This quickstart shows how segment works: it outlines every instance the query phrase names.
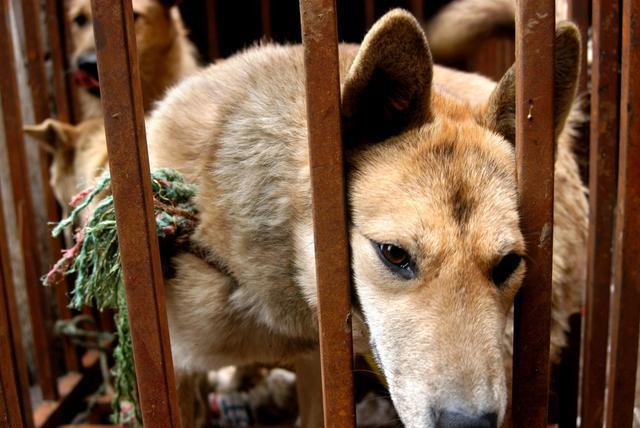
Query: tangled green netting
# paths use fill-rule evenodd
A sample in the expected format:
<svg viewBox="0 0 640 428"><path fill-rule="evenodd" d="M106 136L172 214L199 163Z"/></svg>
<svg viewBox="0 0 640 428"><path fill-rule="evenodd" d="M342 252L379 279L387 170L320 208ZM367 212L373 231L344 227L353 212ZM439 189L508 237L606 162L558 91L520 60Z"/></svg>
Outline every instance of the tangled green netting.
<svg viewBox="0 0 640 428"><path fill-rule="evenodd" d="M72 228L77 224L83 211L89 213L88 220L75 232L76 242L74 246L64 251L62 257L43 280L45 285L53 285L60 282L63 276L73 273L75 277L70 299L70 308L80 309L85 305L94 306L100 310L113 309L117 340L113 353L115 363L112 371L114 392L112 420L116 423L136 422L141 425L141 415L136 388L135 370L125 294L125 289L118 245L114 204L110 191L111 178L106 172L93 188L85 190L72 199L71 204L74 208L70 215L54 227L52 234L57 237L65 228ZM178 172L168 169L159 169L151 173L157 234L161 243L161 248L174 248L186 243L195 227L197 213L193 200L197 187L186 182ZM126 403L132 403L134 411L130 412Z"/></svg>

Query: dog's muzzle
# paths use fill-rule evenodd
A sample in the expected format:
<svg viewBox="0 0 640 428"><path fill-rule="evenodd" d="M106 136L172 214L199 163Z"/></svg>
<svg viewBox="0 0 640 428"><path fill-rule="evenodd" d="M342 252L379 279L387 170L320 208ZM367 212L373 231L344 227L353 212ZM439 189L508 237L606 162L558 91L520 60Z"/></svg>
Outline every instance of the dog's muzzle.
<svg viewBox="0 0 640 428"><path fill-rule="evenodd" d="M77 69L73 76L75 84L85 89L92 94L96 96L100 96L99 79L96 52L89 52L80 55L76 61L76 65Z"/></svg>

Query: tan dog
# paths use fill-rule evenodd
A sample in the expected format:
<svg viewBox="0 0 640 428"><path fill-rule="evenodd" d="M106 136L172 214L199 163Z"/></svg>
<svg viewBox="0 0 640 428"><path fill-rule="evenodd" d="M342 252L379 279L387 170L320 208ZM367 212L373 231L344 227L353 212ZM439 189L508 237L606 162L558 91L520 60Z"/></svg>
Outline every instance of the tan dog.
<svg viewBox="0 0 640 428"><path fill-rule="evenodd" d="M351 247L355 294L354 322L357 352L372 351L389 384L391 396L406 427L495 427L502 423L507 408L512 324L510 312L524 273L526 251L518 213L521 196L517 194L514 152L514 70L509 71L498 85L482 77L434 66L425 36L417 21L407 13L397 10L386 14L367 34L361 46L340 46L343 114L347 152ZM303 51L301 47L268 45L250 49L190 78L172 90L153 113L147 127L152 167L174 167L199 186L198 201L201 222L193 239L210 255L183 253L174 258L176 275L165 283L174 363L178 371L205 370L230 364L271 363L301 359L317 348L316 296L305 104ZM570 117L579 69L580 36L573 25L561 24L556 32L555 91L557 150L555 207L552 350L555 357L563 344L568 314L575 312L584 280L584 260L580 257L586 241L587 203L571 150L573 125Z"/></svg>
<svg viewBox="0 0 640 428"><path fill-rule="evenodd" d="M45 150L52 154L52 161L50 167L50 185L58 202L62 208L65 218L69 212L69 202L78 192L91 185L100 174L108 168L106 144L103 119L97 118L84 121L77 125L70 125L50 118L40 124L24 127L24 132L39 142Z"/></svg>
<svg viewBox="0 0 640 428"><path fill-rule="evenodd" d="M167 88L175 84L182 78L198 70L196 51L188 38L175 1L147 0L133 0L137 51L145 111L149 111L153 104L163 96ZM83 118L102 116L99 95L99 86L90 0L68 0L67 10L71 27L71 37L74 48L71 60L74 68L74 80L81 89L79 93Z"/></svg>

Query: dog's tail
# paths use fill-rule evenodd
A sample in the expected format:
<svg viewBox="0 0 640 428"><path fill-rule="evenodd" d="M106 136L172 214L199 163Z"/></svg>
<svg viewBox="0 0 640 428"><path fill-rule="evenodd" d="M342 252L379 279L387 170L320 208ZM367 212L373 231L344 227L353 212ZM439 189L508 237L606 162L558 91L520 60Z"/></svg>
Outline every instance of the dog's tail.
<svg viewBox="0 0 640 428"><path fill-rule="evenodd" d="M431 19L424 27L427 35L434 60L438 63L451 64L468 57L471 52L477 48L479 42L495 32L508 32L513 33L515 25L516 0L454 0L448 4Z"/></svg>
<svg viewBox="0 0 640 428"><path fill-rule="evenodd" d="M442 9L424 26L435 62L443 64L454 64L469 58L471 53L477 48L479 43L491 35L498 33L514 34L515 26L516 0L453 0ZM567 0L556 0L556 21L567 19Z"/></svg>

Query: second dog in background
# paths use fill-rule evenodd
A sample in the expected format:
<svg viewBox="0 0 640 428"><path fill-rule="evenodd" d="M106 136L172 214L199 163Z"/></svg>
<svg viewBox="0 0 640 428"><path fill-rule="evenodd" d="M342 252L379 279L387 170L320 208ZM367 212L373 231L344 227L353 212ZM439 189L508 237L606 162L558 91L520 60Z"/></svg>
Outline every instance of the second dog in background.
<svg viewBox="0 0 640 428"><path fill-rule="evenodd" d="M145 111L149 112L154 102L162 97L167 89L198 69L197 53L195 48L189 39L175 1L145 0L133 0L133 4L138 59ZM96 56L96 47L93 31L92 17L90 0L70 0L67 8L70 25L73 50L71 61L74 81L80 88L79 93L81 108L81 119L102 116L102 111L99 96L100 92Z"/></svg>

